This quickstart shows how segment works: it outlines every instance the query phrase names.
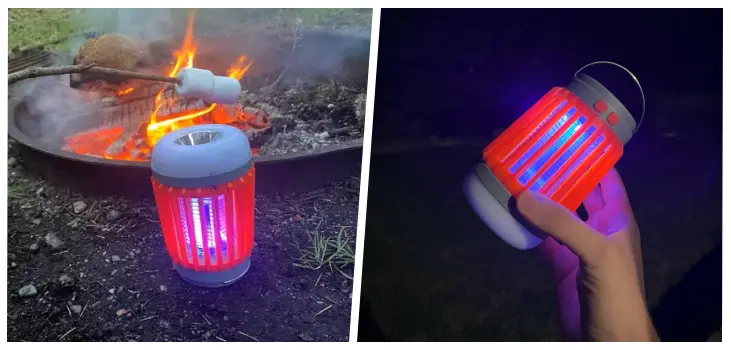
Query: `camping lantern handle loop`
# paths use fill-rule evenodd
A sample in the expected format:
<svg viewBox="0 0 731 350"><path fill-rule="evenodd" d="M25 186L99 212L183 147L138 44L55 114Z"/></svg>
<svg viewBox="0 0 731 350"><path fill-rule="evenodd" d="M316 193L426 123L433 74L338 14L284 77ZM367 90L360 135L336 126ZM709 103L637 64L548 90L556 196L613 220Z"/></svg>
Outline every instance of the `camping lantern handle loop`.
<svg viewBox="0 0 731 350"><path fill-rule="evenodd" d="M577 77L582 71L591 66L602 64L606 64L615 66L623 70L629 74L638 87L642 98L642 110L640 118L635 129L633 133L637 132L641 125L645 115L646 101L644 92L642 87L638 79L630 70L623 66L617 63L610 61L596 61L585 65L575 72L574 77Z"/></svg>

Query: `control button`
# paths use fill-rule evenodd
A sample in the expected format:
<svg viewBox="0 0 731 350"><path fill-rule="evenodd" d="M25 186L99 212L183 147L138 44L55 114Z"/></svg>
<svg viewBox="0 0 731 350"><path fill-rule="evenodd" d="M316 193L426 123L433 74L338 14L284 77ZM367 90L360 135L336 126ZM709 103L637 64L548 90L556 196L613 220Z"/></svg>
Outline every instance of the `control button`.
<svg viewBox="0 0 731 350"><path fill-rule="evenodd" d="M620 121L620 119L616 113L614 112L613 112L609 114L606 119L609 124L609 125L613 126L617 125Z"/></svg>
<svg viewBox="0 0 731 350"><path fill-rule="evenodd" d="M601 115L608 109L608 106L606 102L602 100L598 100L594 105L594 108L597 113Z"/></svg>

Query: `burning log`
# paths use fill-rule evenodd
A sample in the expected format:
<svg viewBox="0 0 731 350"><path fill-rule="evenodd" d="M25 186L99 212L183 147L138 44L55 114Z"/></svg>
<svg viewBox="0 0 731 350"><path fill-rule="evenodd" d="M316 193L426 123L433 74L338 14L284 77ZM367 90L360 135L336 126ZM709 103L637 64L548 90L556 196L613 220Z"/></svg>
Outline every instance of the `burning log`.
<svg viewBox="0 0 731 350"><path fill-rule="evenodd" d="M192 84L198 87L189 91L205 92L210 101L195 94L174 93L180 90L180 85L191 84L191 79L180 80L172 77L177 76L182 69L193 67L196 49L192 34L194 16L190 15L183 44L174 54L175 62L168 70L168 78L130 71L139 69L149 62L149 55L153 52L163 54L171 49L159 43L142 46L133 39L118 35L108 35L87 41L73 62L79 65L94 64L73 76L71 86L88 85L93 90L100 87L85 83L103 81L118 85L114 90L114 95L120 100L118 105L108 110L101 110L97 119L97 132L116 128L120 130L120 134L108 133L114 137L104 137L100 141L92 131L89 139L86 134L73 136L66 140L76 153L89 154L110 159L141 161L149 160L151 148L162 137L169 132L188 126L215 123L237 125L253 141L271 133L268 116L248 112L233 106L222 106L211 101L233 103L240 95L240 80L252 64L243 54L228 69L225 76L214 76L214 80L221 78L230 83L232 78L235 84L224 84L225 89L205 89L209 74L192 82L201 80L204 84ZM158 86L154 96L144 93L148 90L135 85L125 86L122 78L153 80L178 84L175 89L168 90L166 86ZM219 97L222 90L225 97L218 100L210 96L213 91ZM145 99L127 96L138 90L135 94L149 97ZM105 74L113 79L100 79ZM234 95L232 85L239 88Z"/></svg>
<svg viewBox="0 0 731 350"><path fill-rule="evenodd" d="M128 142L132 136L136 134L137 130L131 128L126 130L105 150L104 155L106 157L110 157L115 158L119 156L126 151L132 151L127 149Z"/></svg>

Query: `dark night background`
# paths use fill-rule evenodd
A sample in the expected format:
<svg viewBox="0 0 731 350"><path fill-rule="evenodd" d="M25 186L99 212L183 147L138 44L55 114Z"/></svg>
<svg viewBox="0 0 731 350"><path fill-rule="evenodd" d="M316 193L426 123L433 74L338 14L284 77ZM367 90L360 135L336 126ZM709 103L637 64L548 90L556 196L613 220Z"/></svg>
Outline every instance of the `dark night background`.
<svg viewBox="0 0 731 350"><path fill-rule="evenodd" d="M374 124L363 272L362 293L368 302L361 307L360 340L375 339L374 323L389 340L483 340L559 340L552 281L548 268L535 251L517 251L501 241L477 218L462 196L461 181L495 131L506 127L552 87L567 83L578 68L595 60L610 60L625 65L637 75L647 96L647 114L640 130L628 144L617 168L623 177L641 228L648 302L663 340L704 340L720 327L721 158L722 130L722 10L666 9L549 9L383 10L381 17ZM585 71L611 89L638 119L640 103L638 90L627 75L615 68L598 66ZM396 152L397 147L412 143L434 146ZM457 146L437 146L435 139L463 140Z"/></svg>

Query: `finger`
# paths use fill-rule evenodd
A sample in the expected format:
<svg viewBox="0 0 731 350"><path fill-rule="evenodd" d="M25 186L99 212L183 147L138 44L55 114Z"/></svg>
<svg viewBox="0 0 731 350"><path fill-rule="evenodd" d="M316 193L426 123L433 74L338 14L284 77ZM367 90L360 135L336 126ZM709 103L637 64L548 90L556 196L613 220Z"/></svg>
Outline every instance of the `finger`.
<svg viewBox="0 0 731 350"><path fill-rule="evenodd" d="M604 176L600 183L602 197L606 205L623 207L625 208L629 208L629 200L621 177L614 167Z"/></svg>
<svg viewBox="0 0 731 350"><path fill-rule="evenodd" d="M528 191L525 191L518 197L517 206L520 212L526 219L539 228L565 245L583 260L588 262L600 250L604 243L604 237L587 225L566 208L552 201L545 196Z"/></svg>
<svg viewBox="0 0 731 350"><path fill-rule="evenodd" d="M590 193L584 201L583 203L586 210L590 218L599 211L604 208L605 204L602 195L602 190L598 184Z"/></svg>
<svg viewBox="0 0 731 350"><path fill-rule="evenodd" d="M552 265L555 279L559 282L566 278L572 271L578 269L579 263L577 256L566 247L557 242L554 238L548 237L538 247L542 254Z"/></svg>
<svg viewBox="0 0 731 350"><path fill-rule="evenodd" d="M552 238L548 236L538 247L539 250L544 257L552 263L554 263L553 258L557 250L561 248L561 245Z"/></svg>

